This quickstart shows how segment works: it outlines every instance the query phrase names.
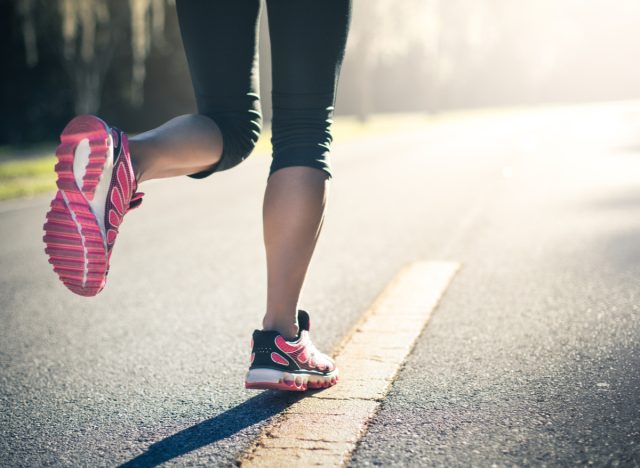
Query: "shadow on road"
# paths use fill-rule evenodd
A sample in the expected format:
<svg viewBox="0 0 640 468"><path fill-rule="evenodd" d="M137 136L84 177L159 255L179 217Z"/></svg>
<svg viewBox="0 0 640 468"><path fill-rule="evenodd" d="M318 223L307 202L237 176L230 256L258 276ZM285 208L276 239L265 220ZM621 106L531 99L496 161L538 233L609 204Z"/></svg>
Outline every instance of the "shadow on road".
<svg viewBox="0 0 640 468"><path fill-rule="evenodd" d="M233 435L244 429L269 418L282 411L292 404L301 399L305 395L274 391L266 391L219 415L192 426L151 445L144 453L121 465L122 468L137 467L153 467Z"/></svg>

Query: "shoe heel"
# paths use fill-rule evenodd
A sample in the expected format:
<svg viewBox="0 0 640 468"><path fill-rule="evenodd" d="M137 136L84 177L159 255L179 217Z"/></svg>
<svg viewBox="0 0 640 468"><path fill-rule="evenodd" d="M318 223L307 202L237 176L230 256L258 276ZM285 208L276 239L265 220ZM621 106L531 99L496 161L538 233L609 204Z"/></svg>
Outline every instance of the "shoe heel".
<svg viewBox="0 0 640 468"><path fill-rule="evenodd" d="M273 369L250 369L247 374L245 381L245 388L250 389L269 389L291 391L306 391L307 387L308 377L303 375L297 375L286 372Z"/></svg>
<svg viewBox="0 0 640 468"><path fill-rule="evenodd" d="M66 287L75 293L86 296L94 295L92 288L86 288L87 278L87 264L91 260L87 258L87 241L83 236L82 231L67 204L62 193L58 191L46 216L46 221L43 228L45 233L43 240L46 246L45 251L49 257L49 262L53 267L54 271Z"/></svg>
<svg viewBox="0 0 640 468"><path fill-rule="evenodd" d="M86 202L78 203L66 199L62 192L58 191L46 216L46 221L43 228L45 233L43 240L46 246L45 251L55 272L66 287L74 293L84 296L94 296L104 288L107 266L104 245L99 228L88 208Z"/></svg>
<svg viewBox="0 0 640 468"><path fill-rule="evenodd" d="M57 185L59 189L68 192L81 192L88 201L93 200L96 188L102 175L109 151L109 140L110 136L108 126L99 118L89 115L84 115L73 118L67 125L60 136L61 143L56 150L58 161L55 167L58 176ZM84 139L88 139L89 149L88 161L84 169L81 187L77 184L74 172L74 160L77 147Z"/></svg>

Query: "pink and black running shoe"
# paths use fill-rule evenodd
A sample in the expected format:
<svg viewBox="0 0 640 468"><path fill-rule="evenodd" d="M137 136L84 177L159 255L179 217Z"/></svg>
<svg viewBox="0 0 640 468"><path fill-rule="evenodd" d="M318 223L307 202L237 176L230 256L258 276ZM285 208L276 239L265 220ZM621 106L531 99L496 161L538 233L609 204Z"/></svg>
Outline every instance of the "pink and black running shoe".
<svg viewBox="0 0 640 468"><path fill-rule="evenodd" d="M57 183L58 191L51 203L50 209L46 216L44 241L49 259L60 279L71 291L84 296L94 296L104 288L109 267L109 261L118 230L124 216L130 209L138 207L142 201L142 193L136 193L137 184L131 161L126 134L114 128L109 128L105 122L95 116L81 115L68 122L60 137L61 142L56 151L58 162L55 167L58 176Z"/></svg>
<svg viewBox="0 0 640 468"><path fill-rule="evenodd" d="M326 355L318 351L311 341L309 333L310 327L310 320L309 315L306 311L298 310L298 321L300 333L296 341L288 341L276 331L266 331L254 330L252 342L251 365L245 380L245 387L249 389L273 389L293 391L302 391L329 387L335 385L338 380L338 370L333 360Z"/></svg>

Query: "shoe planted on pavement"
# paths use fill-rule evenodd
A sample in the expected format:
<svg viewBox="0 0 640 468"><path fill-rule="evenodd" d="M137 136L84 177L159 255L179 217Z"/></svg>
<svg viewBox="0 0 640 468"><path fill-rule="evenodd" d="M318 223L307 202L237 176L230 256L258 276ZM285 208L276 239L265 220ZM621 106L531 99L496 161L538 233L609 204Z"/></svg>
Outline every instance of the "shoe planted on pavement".
<svg viewBox="0 0 640 468"><path fill-rule="evenodd" d="M119 228L124 216L130 209L138 207L142 201L142 193L137 193L137 184L131 161L126 133L114 128L109 128L105 122L95 116L81 115L68 122L60 137L61 142L56 151L58 162L55 167L58 176L57 183L58 191L52 201L44 226L44 239L49 260L60 279L71 291L84 296L94 296L104 288L109 267L109 261Z"/></svg>
<svg viewBox="0 0 640 468"><path fill-rule="evenodd" d="M245 380L245 387L251 389L274 389L294 391L304 391L310 388L325 388L336 384L338 380L338 370L333 360L326 355L318 351L311 341L309 333L310 327L309 315L306 311L298 310L298 321L300 332L296 340L288 341L276 331L265 331L255 330L252 339L251 365Z"/></svg>

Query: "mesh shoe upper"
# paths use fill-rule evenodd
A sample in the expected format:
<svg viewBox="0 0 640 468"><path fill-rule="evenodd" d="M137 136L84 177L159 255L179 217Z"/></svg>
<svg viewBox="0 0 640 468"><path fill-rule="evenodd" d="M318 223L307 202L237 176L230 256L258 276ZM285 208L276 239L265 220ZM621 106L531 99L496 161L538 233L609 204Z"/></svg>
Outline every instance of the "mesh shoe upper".
<svg viewBox="0 0 640 468"><path fill-rule="evenodd" d="M126 213L131 209L136 208L141 204L143 193L137 192L137 184L130 157L128 146L128 142L126 134L116 129L112 129L112 134L114 141L114 164L113 173L106 202L105 220L106 241L110 252L117 236L119 227Z"/></svg>
<svg viewBox="0 0 640 468"><path fill-rule="evenodd" d="M298 320L300 332L295 341L288 341L276 331L254 331L252 342L251 369L260 368L269 368L291 372L300 371L319 373L328 373L335 370L335 363L331 358L317 350L310 338L310 320L307 311L298 310Z"/></svg>

